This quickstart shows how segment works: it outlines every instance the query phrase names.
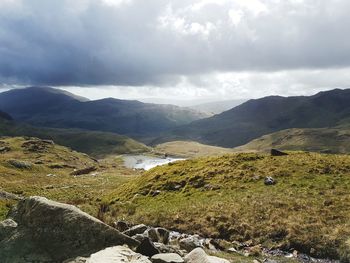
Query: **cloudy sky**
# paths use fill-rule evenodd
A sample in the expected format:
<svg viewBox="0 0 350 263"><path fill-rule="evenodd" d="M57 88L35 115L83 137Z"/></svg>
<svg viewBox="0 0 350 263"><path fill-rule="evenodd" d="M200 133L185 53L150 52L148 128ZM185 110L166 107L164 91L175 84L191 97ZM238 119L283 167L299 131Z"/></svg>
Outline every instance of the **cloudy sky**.
<svg viewBox="0 0 350 263"><path fill-rule="evenodd" d="M0 87L6 89L31 85L42 85L60 87L91 98L112 97L131 99L147 98L184 100L189 99L212 100L254 98L273 94L286 95L297 95L312 94L321 90L350 87L350 1L346 0L73 0L0 0Z"/></svg>

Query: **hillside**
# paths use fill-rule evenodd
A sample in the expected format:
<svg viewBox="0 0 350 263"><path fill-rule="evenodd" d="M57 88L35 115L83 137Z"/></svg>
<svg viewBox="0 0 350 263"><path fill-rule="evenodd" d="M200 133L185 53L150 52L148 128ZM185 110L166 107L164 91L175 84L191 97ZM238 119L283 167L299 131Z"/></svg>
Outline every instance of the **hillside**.
<svg viewBox="0 0 350 263"><path fill-rule="evenodd" d="M207 156L214 156L221 155L234 152L233 149L218 147L207 145L201 144L196 142L186 141L174 141L156 145L154 148L155 153L164 154L181 157L188 158Z"/></svg>
<svg viewBox="0 0 350 263"><path fill-rule="evenodd" d="M277 148L283 150L296 150L316 152L333 153L350 153L350 128L319 128L317 129L289 129L280 131L257 138L246 144L245 145L234 148L235 151L240 151L244 152L249 151L255 151L264 152L268 151L272 148Z"/></svg>
<svg viewBox="0 0 350 263"><path fill-rule="evenodd" d="M60 128L76 128L99 131L113 132L125 135L139 137L145 137L157 135L161 132L199 119L207 116L192 109L169 105L163 105L144 103L137 101L120 100L110 98L92 101L74 95L57 89L36 87L21 89L16 89L0 93L0 108L11 115L17 121L26 122L33 125L38 126Z"/></svg>
<svg viewBox="0 0 350 263"><path fill-rule="evenodd" d="M233 147L242 145L258 137L274 132L290 128L315 128L332 127L345 122L349 122L350 112L350 89L344 90L337 89L331 91L321 92L313 96L304 96L288 97L272 96L249 101L230 110L206 119L199 120L187 125L176 128L154 141L153 143L157 144L168 141L181 140L191 140L206 144L224 147Z"/></svg>
<svg viewBox="0 0 350 263"><path fill-rule="evenodd" d="M43 139L49 139L61 145L66 146L78 151L86 153L97 158L102 158L111 155L116 154L139 153L146 152L150 150L147 146L132 139L124 136L113 133L72 129L65 129L43 128L35 127L28 125L17 123L0 118L0 136L28 136L37 137Z"/></svg>
<svg viewBox="0 0 350 263"><path fill-rule="evenodd" d="M338 258L340 254L349 253L349 248L344 251L345 242L350 238L350 155L332 155L296 152L286 156L276 157L260 154L232 154L219 157L202 158L177 162L166 166L154 168L135 179L123 185L105 198L108 208L105 216L116 215L122 219L154 225L161 225L168 228L241 242L246 241L252 246L261 244L269 248L294 249L319 257ZM275 185L264 185L265 176L272 176L276 183Z"/></svg>
<svg viewBox="0 0 350 263"><path fill-rule="evenodd" d="M55 200L77 205L96 217L99 207L99 197L103 194L114 191L116 187L127 180L137 172L126 169L120 165L119 159L108 159L98 162L85 154L73 151L65 147L35 138L22 137L6 138L2 137L0 140L0 220L5 216L10 206L16 202L9 198L4 198L4 191L12 195L26 196L41 195Z"/></svg>

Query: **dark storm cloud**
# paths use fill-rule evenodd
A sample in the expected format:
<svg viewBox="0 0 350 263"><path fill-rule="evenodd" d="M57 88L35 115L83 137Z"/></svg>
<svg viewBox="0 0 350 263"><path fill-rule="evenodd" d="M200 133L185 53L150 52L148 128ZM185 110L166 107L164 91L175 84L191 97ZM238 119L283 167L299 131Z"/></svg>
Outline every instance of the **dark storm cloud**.
<svg viewBox="0 0 350 263"><path fill-rule="evenodd" d="M0 5L0 83L60 85L104 85L108 84L121 85L174 85L180 80L180 76L192 76L215 72L234 71L275 71L295 69L317 69L350 67L350 44L349 31L350 17L347 12L350 8L350 2L346 0L297 0L273 1L243 0L231 1L147 0L78 0L72 1L64 0L1 0Z"/></svg>

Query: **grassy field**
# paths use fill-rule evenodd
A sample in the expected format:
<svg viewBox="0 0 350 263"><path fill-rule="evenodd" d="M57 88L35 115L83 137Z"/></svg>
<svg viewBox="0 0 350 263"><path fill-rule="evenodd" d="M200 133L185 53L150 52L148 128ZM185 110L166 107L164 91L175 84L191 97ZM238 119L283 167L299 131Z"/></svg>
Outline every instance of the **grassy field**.
<svg viewBox="0 0 350 263"><path fill-rule="evenodd" d="M0 138L0 147L9 147L10 151L4 153L0 153L0 191L4 191L17 194L21 196L30 196L35 195L44 196L54 200L76 205L93 216L99 216L100 202L101 196L114 191L117 186L133 177L138 172L127 169L123 167L119 158L113 157L97 162L84 154L73 151L63 146L47 144L42 144L40 140L16 137L14 138ZM5 200L0 200L0 218L4 218L10 206L16 202ZM74 170L88 168L94 166L96 170L88 174L76 176L70 175ZM39 142L34 144L41 145L41 149L33 149L23 146L30 141ZM16 163L20 165L26 164L27 168L18 168L14 166Z"/></svg>
<svg viewBox="0 0 350 263"><path fill-rule="evenodd" d="M232 153L233 151L232 149L212 146L208 145L201 144L197 142L189 141L174 141L170 142L164 143L154 146L154 151L157 153L165 154L182 157L189 158L207 156L213 156L222 155L228 153Z"/></svg>
<svg viewBox="0 0 350 263"><path fill-rule="evenodd" d="M151 170L123 185L104 198L107 207L105 217L106 221L116 217L152 225L160 225L168 228L187 232L198 233L208 236L240 241L249 241L253 244L261 244L270 248L295 249L319 257L336 258L350 250L345 247L350 236L350 155L332 155L296 152L287 156L277 157L261 154L231 154L218 157L202 158L178 162ZM276 185L268 186L264 184L264 176L272 176L277 181Z"/></svg>
<svg viewBox="0 0 350 263"><path fill-rule="evenodd" d="M264 151L268 151L272 148L277 148L283 150L297 150L330 153L350 153L350 127L338 127L336 128L301 129L289 129L280 131L257 138L242 146L234 148L234 150L243 152L252 151L259 152Z"/></svg>

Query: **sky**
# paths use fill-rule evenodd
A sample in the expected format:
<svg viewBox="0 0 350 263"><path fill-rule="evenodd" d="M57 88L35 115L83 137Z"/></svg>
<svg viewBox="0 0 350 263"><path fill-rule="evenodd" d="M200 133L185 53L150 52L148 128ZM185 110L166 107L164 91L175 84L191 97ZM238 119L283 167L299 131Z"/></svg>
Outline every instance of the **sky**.
<svg viewBox="0 0 350 263"><path fill-rule="evenodd" d="M62 88L92 99L107 97L130 99L164 100L168 102L186 100L210 101L255 98L271 95L307 95L334 88L350 88L350 80L350 1L344 0L115 0L0 0L0 86L3 90L28 86L49 86Z"/></svg>

